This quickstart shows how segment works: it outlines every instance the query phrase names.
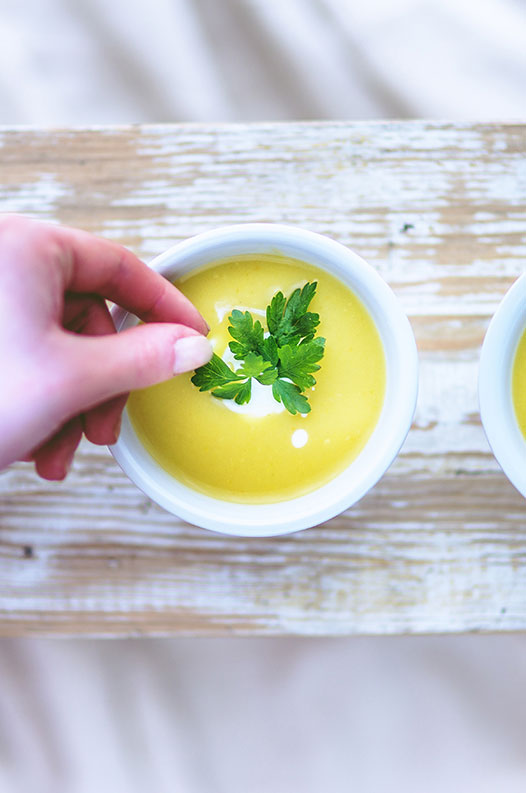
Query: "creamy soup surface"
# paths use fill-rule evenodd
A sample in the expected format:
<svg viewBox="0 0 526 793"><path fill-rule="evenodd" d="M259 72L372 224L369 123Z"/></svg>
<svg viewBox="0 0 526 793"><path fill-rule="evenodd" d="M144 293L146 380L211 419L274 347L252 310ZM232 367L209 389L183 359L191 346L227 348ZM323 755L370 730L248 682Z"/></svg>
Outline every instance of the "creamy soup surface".
<svg viewBox="0 0 526 793"><path fill-rule="evenodd" d="M379 333L366 308L353 292L336 278L306 263L276 255L246 255L214 263L176 280L175 284L197 307L211 327L209 337L216 353L230 363L228 317L232 309L248 310L266 327L265 310L275 293L281 290L287 298L294 289L314 280L318 283L317 292L309 309L320 314L318 334L327 340L320 370L314 374L317 384L307 391L311 412L306 415L292 415L273 399L270 387L253 383L253 397L248 405L238 406L232 401L216 399L208 392L200 392L190 381L192 373L180 375L165 383L132 393L127 408L134 428L147 450L162 467L180 481L211 496L242 503L276 502L305 494L326 483L344 469L361 451L378 421L385 394L385 357Z"/></svg>

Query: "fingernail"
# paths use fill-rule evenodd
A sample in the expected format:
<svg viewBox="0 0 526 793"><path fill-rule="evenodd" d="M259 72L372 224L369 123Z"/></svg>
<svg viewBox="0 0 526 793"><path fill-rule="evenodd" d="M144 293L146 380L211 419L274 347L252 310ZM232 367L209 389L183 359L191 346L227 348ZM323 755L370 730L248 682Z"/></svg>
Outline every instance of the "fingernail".
<svg viewBox="0 0 526 793"><path fill-rule="evenodd" d="M179 339L175 342L174 349L175 353L174 370L174 375L193 370L207 363L211 358L213 353L211 344L205 336L197 335L195 336L187 336Z"/></svg>

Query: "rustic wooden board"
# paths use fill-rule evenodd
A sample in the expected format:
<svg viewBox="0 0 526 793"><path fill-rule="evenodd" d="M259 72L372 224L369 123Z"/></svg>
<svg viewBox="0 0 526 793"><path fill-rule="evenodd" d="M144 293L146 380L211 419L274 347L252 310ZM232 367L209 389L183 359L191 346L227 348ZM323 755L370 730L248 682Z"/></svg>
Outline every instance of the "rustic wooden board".
<svg viewBox="0 0 526 793"><path fill-rule="evenodd" d="M526 262L526 125L463 125L405 122L401 123L346 123L150 126L71 130L4 130L0 136L0 210L22 212L75 225L122 242L147 259L189 235L227 223L249 221L290 222L331 236L361 253L394 288L412 322L420 349L421 387L415 423L400 456L383 480L352 510L322 526L292 536L259 540L227 538L184 524L156 507L124 477L106 450L85 444L66 483L49 485L37 479L29 465L19 464L0 475L0 632L4 634L333 634L520 630L526 628L526 504L501 473L490 451L479 422L476 383L480 346L491 314Z"/></svg>

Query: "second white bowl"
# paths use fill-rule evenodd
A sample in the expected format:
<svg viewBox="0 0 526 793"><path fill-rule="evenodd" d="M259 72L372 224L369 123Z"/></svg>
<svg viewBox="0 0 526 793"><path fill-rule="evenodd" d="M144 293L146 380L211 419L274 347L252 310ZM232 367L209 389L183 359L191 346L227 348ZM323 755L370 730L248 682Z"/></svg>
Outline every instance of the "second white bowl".
<svg viewBox="0 0 526 793"><path fill-rule="evenodd" d="M516 417L512 396L512 371L518 343L526 326L526 273L517 280L504 297L491 321L482 346L479 369L479 400L481 420L489 443L496 458L507 477L522 494L526 497L526 441L522 434Z"/></svg>

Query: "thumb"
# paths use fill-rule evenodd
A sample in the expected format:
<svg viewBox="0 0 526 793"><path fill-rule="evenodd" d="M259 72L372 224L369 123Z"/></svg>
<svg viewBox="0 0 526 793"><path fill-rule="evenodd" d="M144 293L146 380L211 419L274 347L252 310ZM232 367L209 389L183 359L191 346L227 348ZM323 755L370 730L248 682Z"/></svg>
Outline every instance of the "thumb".
<svg viewBox="0 0 526 793"><path fill-rule="evenodd" d="M66 347L64 351L65 381L67 385L64 389L65 411L76 413L123 393L156 384L183 372L190 371L208 362L212 356L212 345L206 338L187 326L165 323L152 323L138 326L116 334L94 337L65 335Z"/></svg>

